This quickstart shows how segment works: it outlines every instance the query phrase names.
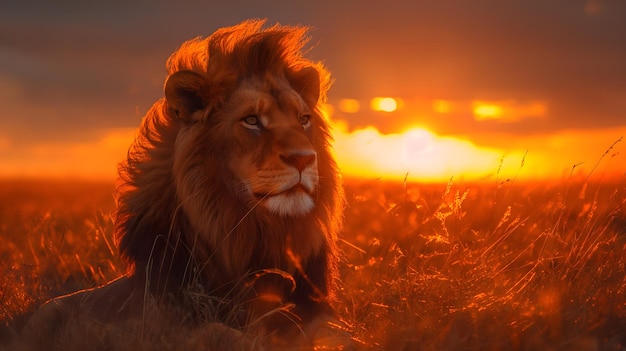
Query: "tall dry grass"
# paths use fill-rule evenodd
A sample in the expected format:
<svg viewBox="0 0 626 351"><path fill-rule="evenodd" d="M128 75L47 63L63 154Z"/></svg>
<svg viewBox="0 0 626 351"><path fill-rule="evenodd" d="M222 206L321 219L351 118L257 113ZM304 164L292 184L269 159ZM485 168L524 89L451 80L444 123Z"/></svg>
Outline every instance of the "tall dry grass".
<svg viewBox="0 0 626 351"><path fill-rule="evenodd" d="M432 188L414 185L404 188L383 185L349 188L350 205L346 217L351 244L359 248L346 247L344 311L353 320L358 335L367 345L392 350L478 349L483 350L520 349L527 350L546 349L581 350L618 349L626 347L626 187L623 180L595 184L579 182L552 185L534 184L451 185Z"/></svg>
<svg viewBox="0 0 626 351"><path fill-rule="evenodd" d="M352 326L355 339L363 349L408 350L472 349L489 350L515 349L520 350L618 350L626 347L626 181L622 179L595 181L573 176L557 183L533 183L516 180L479 183L456 183L425 185L346 180L347 202L345 230L340 244L345 254L341 266L343 282L338 309L345 320ZM110 214L113 208L113 184L16 181L2 181L0 187L0 342L6 348L38 305L50 297L103 283L121 274L125 268L114 251ZM98 329L113 349L153 350L196 349L207 336L185 327L185 316L169 316ZM94 341L76 342L76 349L93 347Z"/></svg>

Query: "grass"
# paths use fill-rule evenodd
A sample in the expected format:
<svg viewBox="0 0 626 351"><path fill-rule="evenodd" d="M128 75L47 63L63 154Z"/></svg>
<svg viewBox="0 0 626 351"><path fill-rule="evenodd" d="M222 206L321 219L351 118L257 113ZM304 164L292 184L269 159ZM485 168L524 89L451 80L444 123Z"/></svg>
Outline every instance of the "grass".
<svg viewBox="0 0 626 351"><path fill-rule="evenodd" d="M626 347L626 257L625 184L577 184L560 185L528 184L468 185L460 187L383 186L349 189L350 205L347 216L348 238L363 251L345 249L349 254L344 268L346 280L345 307L366 344L387 349L494 349L617 349Z"/></svg>
<svg viewBox="0 0 626 351"><path fill-rule="evenodd" d="M626 349L626 179L594 181L573 176L561 182L549 183L511 181L478 183L410 184L346 180L347 206L341 247L345 255L341 265L343 284L337 309L353 329L353 335L363 349L408 350L474 349L483 350L600 350ZM113 246L112 226L109 214L113 209L113 184L80 182L2 181L0 187L0 347L8 345L38 305L50 297L107 282L125 272ZM144 349L168 349L190 344L191 337L180 327L167 329L162 326L155 329L155 347L143 344ZM177 336L163 341L163 330L178 330ZM117 339L117 348L125 342L126 335ZM129 343L128 350L138 345Z"/></svg>

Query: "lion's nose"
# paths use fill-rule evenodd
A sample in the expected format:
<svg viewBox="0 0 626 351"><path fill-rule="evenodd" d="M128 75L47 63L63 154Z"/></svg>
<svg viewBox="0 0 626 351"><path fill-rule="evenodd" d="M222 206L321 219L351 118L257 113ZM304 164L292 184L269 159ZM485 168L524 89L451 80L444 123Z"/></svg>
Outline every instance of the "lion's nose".
<svg viewBox="0 0 626 351"><path fill-rule="evenodd" d="M286 155L280 155L281 160L286 164L292 166L301 172L306 168L315 162L316 158L316 153L308 153L299 152Z"/></svg>

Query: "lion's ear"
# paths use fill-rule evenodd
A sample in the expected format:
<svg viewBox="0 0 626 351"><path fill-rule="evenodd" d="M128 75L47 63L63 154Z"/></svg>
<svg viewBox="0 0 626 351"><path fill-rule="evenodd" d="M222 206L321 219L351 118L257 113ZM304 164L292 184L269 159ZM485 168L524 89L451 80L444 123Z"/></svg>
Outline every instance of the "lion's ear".
<svg viewBox="0 0 626 351"><path fill-rule="evenodd" d="M191 114L206 107L208 100L209 85L207 79L199 73L189 70L183 70L174 73L168 77L165 86L165 96L170 109L172 109L174 114L178 117L184 120L190 119Z"/></svg>
<svg viewBox="0 0 626 351"><path fill-rule="evenodd" d="M311 106L315 106L320 98L320 79L318 71L313 67L307 67L291 74L289 78L292 87L300 94L307 104Z"/></svg>

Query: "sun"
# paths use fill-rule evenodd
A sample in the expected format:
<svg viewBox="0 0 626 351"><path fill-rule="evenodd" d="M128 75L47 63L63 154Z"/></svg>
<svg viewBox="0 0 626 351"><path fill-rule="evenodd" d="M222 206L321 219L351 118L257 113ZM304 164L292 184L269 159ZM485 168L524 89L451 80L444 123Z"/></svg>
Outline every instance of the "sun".
<svg viewBox="0 0 626 351"><path fill-rule="evenodd" d="M351 177L378 177L382 176L389 179L402 179L406 177L412 180L427 181L446 181L452 176L462 176L466 178L479 179L496 172L500 166L501 172L508 172L510 160L516 160L523 156L513 153L507 154L507 163L503 164L501 150L480 147L467 140L454 137L438 135L423 127L414 127L399 133L384 134L373 126L349 132L345 129L345 125L337 124L334 129L335 151L338 162L344 174Z"/></svg>
<svg viewBox="0 0 626 351"><path fill-rule="evenodd" d="M427 155L433 152L435 147L436 138L434 134L427 130L422 128L413 128L402 134L403 143L402 154L403 152L404 161L408 163L412 162L422 156Z"/></svg>

